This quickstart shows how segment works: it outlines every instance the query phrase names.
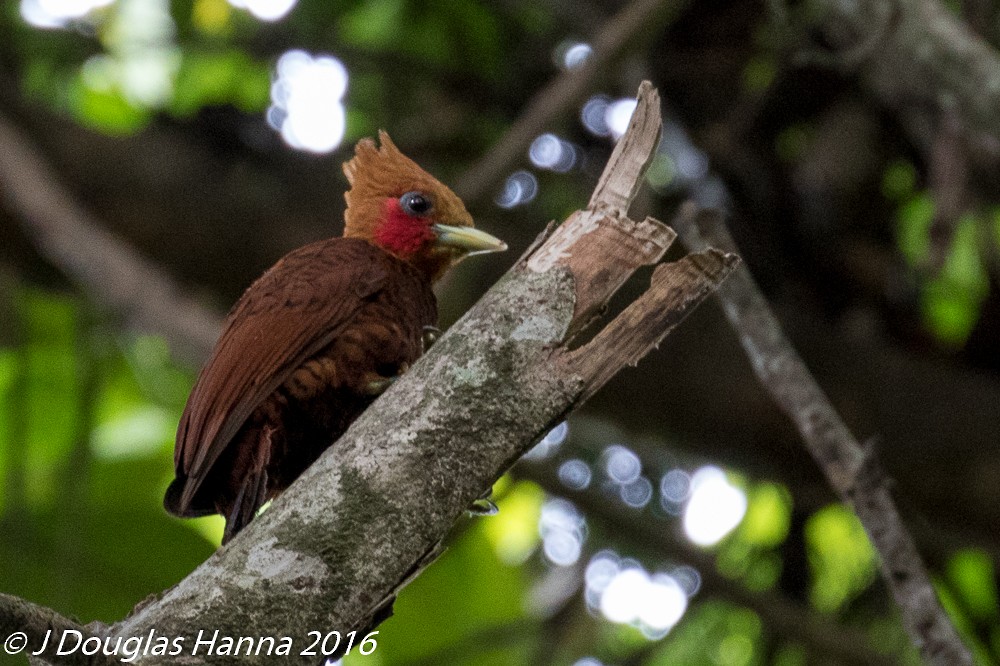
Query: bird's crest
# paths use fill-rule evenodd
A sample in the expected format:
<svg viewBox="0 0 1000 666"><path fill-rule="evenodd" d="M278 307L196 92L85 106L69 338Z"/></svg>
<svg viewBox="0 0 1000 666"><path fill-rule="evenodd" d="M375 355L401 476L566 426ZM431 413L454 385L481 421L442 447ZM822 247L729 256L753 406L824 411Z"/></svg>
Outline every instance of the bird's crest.
<svg viewBox="0 0 1000 666"><path fill-rule="evenodd" d="M354 157L342 166L352 188L363 183L365 179L382 180L388 175L398 178L426 178L436 182L436 180L409 158L402 153L384 130L379 130L379 140L381 147L376 146L375 142L369 138L362 139L356 144Z"/></svg>
<svg viewBox="0 0 1000 666"><path fill-rule="evenodd" d="M345 213L345 236L370 238L373 225L377 223L383 213L382 205L385 198L398 197L409 191L420 190L441 193L446 192L458 200L450 190L400 151L385 131L379 130L380 148L372 139L364 138L356 144L354 157L343 164L343 170L351 186L345 194L348 209Z"/></svg>

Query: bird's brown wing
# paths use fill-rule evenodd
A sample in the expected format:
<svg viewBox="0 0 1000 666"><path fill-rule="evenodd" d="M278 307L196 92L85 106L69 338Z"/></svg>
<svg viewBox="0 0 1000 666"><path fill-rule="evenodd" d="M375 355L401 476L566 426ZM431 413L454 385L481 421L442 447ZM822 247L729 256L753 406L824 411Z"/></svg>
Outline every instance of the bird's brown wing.
<svg viewBox="0 0 1000 666"><path fill-rule="evenodd" d="M187 514L196 493L210 469L253 411L300 365L328 345L356 312L386 285L389 274L376 249L363 240L336 238L307 245L285 256L246 291L231 312L212 356L201 372L180 421L175 451L175 468L183 489L178 501L169 508L177 514Z"/></svg>

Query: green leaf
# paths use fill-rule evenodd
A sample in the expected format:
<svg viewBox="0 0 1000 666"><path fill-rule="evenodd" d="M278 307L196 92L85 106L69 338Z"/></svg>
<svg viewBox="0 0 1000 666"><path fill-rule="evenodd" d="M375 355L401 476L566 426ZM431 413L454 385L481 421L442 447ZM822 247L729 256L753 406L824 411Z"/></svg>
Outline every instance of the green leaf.
<svg viewBox="0 0 1000 666"><path fill-rule="evenodd" d="M750 92L759 92L764 90L771 84L775 77L777 70L774 58L769 55L757 55L750 58L743 70L743 84L745 89Z"/></svg>
<svg viewBox="0 0 1000 666"><path fill-rule="evenodd" d="M763 591L773 588L780 578L783 567L782 558L775 552L768 552L754 558L750 561L742 579L744 585L752 591Z"/></svg>
<svg viewBox="0 0 1000 666"><path fill-rule="evenodd" d="M55 477L71 447L80 435L78 424L80 417L80 393L77 378L77 354L76 343L77 309L73 300L38 290L26 290L21 297L21 313L26 343L23 349L26 376L24 390L17 407L26 410L26 477L28 501L34 504L48 503L54 496L56 489Z"/></svg>
<svg viewBox="0 0 1000 666"><path fill-rule="evenodd" d="M270 71L267 66L252 59L245 53L236 49L216 53L187 50L182 59L171 107L173 113L180 116L193 115L204 106L230 104L247 112L261 112L269 103Z"/></svg>
<svg viewBox="0 0 1000 666"><path fill-rule="evenodd" d="M962 346L979 318L981 304L989 292L988 275L980 257L977 234L978 220L971 215L961 220L954 233L948 255L940 271L925 287L922 300L923 315L928 327L940 341L955 347Z"/></svg>
<svg viewBox="0 0 1000 666"><path fill-rule="evenodd" d="M449 12L443 14L451 25L445 28L456 43L457 53L476 53L475 59L462 59L461 62L467 65L474 65L476 71L488 79L495 80L498 76L503 57L501 45L505 42L498 38L499 26L496 18L482 3L472 0L462 0L449 3Z"/></svg>
<svg viewBox="0 0 1000 666"><path fill-rule="evenodd" d="M814 129L805 123L794 123L781 131L775 139L775 152L782 161L793 162L799 158L813 137Z"/></svg>
<svg viewBox="0 0 1000 666"><path fill-rule="evenodd" d="M961 599L964 607L978 620L985 622L996 622L1000 617L1000 607L996 590L997 582L992 560L986 552L978 549L965 549L955 553L947 563L947 576L956 593Z"/></svg>
<svg viewBox="0 0 1000 666"><path fill-rule="evenodd" d="M71 111L76 119L82 124L109 135L123 136L133 134L143 128L151 120L151 113L147 110L131 105L117 89L103 90L93 89L78 79L70 85L69 94Z"/></svg>
<svg viewBox="0 0 1000 666"><path fill-rule="evenodd" d="M951 588L938 579L932 581L942 607L954 625L963 640L973 653L974 663L983 666L990 666L996 663L991 657L986 647L980 639L969 617L962 609Z"/></svg>
<svg viewBox="0 0 1000 666"><path fill-rule="evenodd" d="M226 0L195 0L191 9L190 19L193 26L201 32L207 35L220 37L227 36L231 33L233 8Z"/></svg>
<svg viewBox="0 0 1000 666"><path fill-rule="evenodd" d="M917 179L916 171L911 162L900 159L892 162L887 166L883 175L881 190L884 196L888 199L899 202L903 201L914 195Z"/></svg>
<svg viewBox="0 0 1000 666"><path fill-rule="evenodd" d="M523 563L536 549L540 540L538 525L545 494L537 484L529 482L518 482L506 493L498 504L501 510L482 524L484 534L491 544L498 558L509 566Z"/></svg>
<svg viewBox="0 0 1000 666"><path fill-rule="evenodd" d="M674 666L682 664L686 666L748 666L762 663L762 623L754 612L719 601L705 601L690 609L684 619L671 633L669 638L663 641L663 649L655 653L653 657L644 663L650 666Z"/></svg>
<svg viewBox="0 0 1000 666"><path fill-rule="evenodd" d="M402 27L408 23L404 20L405 0L366 0L353 10L343 15L338 26L339 37L345 44L380 49L388 49L400 43L402 35Z"/></svg>
<svg viewBox="0 0 1000 666"><path fill-rule="evenodd" d="M61 105L66 87L66 74L60 71L54 59L49 57L40 56L30 60L26 66L21 85L26 97L42 100L57 107Z"/></svg>
<svg viewBox="0 0 1000 666"><path fill-rule="evenodd" d="M901 206L897 214L896 239L899 250L910 266L918 266L927 261L930 251L930 232L934 214L934 202L929 192L921 192L912 197Z"/></svg>
<svg viewBox="0 0 1000 666"><path fill-rule="evenodd" d="M808 662L808 653L802 644L785 644L777 650L773 660L773 666L807 666Z"/></svg>
<svg viewBox="0 0 1000 666"><path fill-rule="evenodd" d="M755 546L762 548L773 548L784 542L789 530L791 510L791 497L787 490L778 483L757 483L749 490L747 511L737 531L737 538L743 539Z"/></svg>
<svg viewBox="0 0 1000 666"><path fill-rule="evenodd" d="M805 532L809 560L813 573L813 583L810 596L814 606L822 612L833 612L868 587L875 577L876 565L874 552L860 522L855 515L843 505L835 504L824 508L812 515L806 523Z"/></svg>

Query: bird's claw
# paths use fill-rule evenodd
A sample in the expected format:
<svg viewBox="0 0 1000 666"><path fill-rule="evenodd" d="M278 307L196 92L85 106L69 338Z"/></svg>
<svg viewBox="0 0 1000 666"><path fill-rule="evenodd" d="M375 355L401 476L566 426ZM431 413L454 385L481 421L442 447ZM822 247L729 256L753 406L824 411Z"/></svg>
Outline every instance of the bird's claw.
<svg viewBox="0 0 1000 666"><path fill-rule="evenodd" d="M421 341L422 349L422 353L426 353L442 334L441 330L433 326L424 326Z"/></svg>
<svg viewBox="0 0 1000 666"><path fill-rule="evenodd" d="M365 384L364 389L365 394L372 396L378 396L385 392L399 377L384 377L380 376L375 379L370 380Z"/></svg>
<svg viewBox="0 0 1000 666"><path fill-rule="evenodd" d="M361 391L366 395L373 396L378 396L385 392L398 378L408 371L410 364L403 362L395 370L396 374L389 376L382 375L377 372L371 372L366 375L367 381L363 382Z"/></svg>
<svg viewBox="0 0 1000 666"><path fill-rule="evenodd" d="M499 512L499 508L495 502L491 499L492 491L491 487L478 498L471 503L467 510L470 515L479 516L490 516L495 515Z"/></svg>
<svg viewBox="0 0 1000 666"><path fill-rule="evenodd" d="M491 499L487 498L485 499L477 499L469 506L467 510L470 515L479 516L489 516L496 515L499 511L499 507Z"/></svg>

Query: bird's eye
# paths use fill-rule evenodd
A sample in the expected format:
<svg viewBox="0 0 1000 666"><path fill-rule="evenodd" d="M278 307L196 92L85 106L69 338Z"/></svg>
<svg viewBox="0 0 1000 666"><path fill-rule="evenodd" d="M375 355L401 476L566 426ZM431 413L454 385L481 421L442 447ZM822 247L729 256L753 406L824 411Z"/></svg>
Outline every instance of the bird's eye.
<svg viewBox="0 0 1000 666"><path fill-rule="evenodd" d="M419 192L409 192L401 196L399 202L402 210L410 215L419 216L423 216L428 214L432 208L432 204L429 198Z"/></svg>

